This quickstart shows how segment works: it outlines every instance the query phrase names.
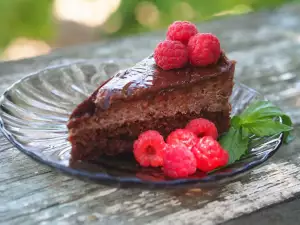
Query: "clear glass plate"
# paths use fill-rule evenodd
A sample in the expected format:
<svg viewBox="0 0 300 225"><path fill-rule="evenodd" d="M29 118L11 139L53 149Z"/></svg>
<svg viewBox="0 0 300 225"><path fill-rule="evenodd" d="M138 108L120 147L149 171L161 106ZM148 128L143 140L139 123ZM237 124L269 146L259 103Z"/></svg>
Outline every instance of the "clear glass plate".
<svg viewBox="0 0 300 225"><path fill-rule="evenodd" d="M90 61L47 69L31 75L17 82L4 93L0 100L0 127L5 136L21 151L34 159L65 173L84 179L92 180L101 183L127 186L166 187L207 186L228 182L244 174L264 162L276 152L282 143L282 133L271 137L259 138L252 137L248 155L232 165L207 175L200 172L188 178L172 180L165 177L160 169L150 168L142 168L137 166L132 156L112 157L102 157L96 162L85 162L69 163L71 145L67 140L68 131L66 125L69 116L73 109L89 95L101 83L117 71L122 62L115 63L111 62L100 63L95 61ZM232 115L240 113L251 101L263 98L260 94L244 85L236 82L231 98L232 108Z"/></svg>

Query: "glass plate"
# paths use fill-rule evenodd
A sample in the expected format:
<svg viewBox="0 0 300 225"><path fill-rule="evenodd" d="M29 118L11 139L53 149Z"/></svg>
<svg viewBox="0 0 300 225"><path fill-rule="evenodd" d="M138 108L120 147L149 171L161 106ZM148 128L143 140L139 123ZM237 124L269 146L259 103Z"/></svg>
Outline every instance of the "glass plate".
<svg viewBox="0 0 300 225"><path fill-rule="evenodd" d="M69 163L70 153L70 145L67 139L68 132L66 126L70 114L75 107L92 92L101 83L117 71L122 63L118 61L118 65L112 62L101 63L93 61L79 63L46 69L31 75L17 82L4 93L0 100L0 121L1 129L5 136L21 151L34 159L65 173L84 179L96 181L100 183L127 186L144 186L149 188L160 187L212 186L222 183L228 182L244 174L264 162L276 152L282 143L282 133L271 137L259 138L252 137L248 155L232 165L207 175L199 172L189 178L172 180L165 177L160 169L150 168L141 168L137 166L132 156L110 157L103 157L98 161ZM240 113L251 101L263 98L260 94L244 85L236 82L231 98L232 108L232 115Z"/></svg>

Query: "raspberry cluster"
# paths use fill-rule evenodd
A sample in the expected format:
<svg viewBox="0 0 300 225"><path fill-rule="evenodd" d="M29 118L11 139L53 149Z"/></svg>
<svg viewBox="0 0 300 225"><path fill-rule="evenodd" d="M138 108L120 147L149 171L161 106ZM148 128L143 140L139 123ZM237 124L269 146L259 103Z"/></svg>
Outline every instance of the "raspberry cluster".
<svg viewBox="0 0 300 225"><path fill-rule="evenodd" d="M221 49L219 40L216 36L210 33L199 33L195 25L187 21L176 21L169 26L167 33L167 39L159 43L156 48L154 52L154 58L157 65L163 69L166 70L182 68L189 63L194 66L206 66L217 63L221 53Z"/></svg>
<svg viewBox="0 0 300 225"><path fill-rule="evenodd" d="M224 166L228 163L229 156L227 151L223 149L217 141L218 133L216 127L211 121L201 118L195 119L189 122L184 129L178 129L170 133L165 142L163 136L156 131L150 130L140 134L139 138L134 143L134 148L133 153L138 163L142 166L150 166L157 167L162 166L166 176L173 178L179 178L186 177L195 173L197 169L198 169L204 172L208 172L222 166Z"/></svg>

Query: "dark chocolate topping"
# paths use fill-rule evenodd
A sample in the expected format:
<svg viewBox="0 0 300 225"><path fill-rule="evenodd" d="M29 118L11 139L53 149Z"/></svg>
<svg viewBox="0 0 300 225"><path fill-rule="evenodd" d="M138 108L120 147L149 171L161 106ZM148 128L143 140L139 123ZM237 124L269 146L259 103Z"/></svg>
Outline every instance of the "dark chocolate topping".
<svg viewBox="0 0 300 225"><path fill-rule="evenodd" d="M114 103L121 100L123 101L135 99L148 98L157 93L171 90L177 87L184 87L185 85L198 82L202 80L217 76L229 71L236 62L228 60L224 53L222 53L217 64L204 67L194 67L189 65L183 68L170 70L166 71L156 66L153 56L150 56L134 66L128 69L121 71L105 82L87 99L83 102L75 109L70 118L76 118L93 115L96 109L99 110L106 110Z"/></svg>
<svg viewBox="0 0 300 225"><path fill-rule="evenodd" d="M78 105L72 113L70 117L70 119L74 118L78 118L87 115L91 115L95 113L96 107L95 100L98 93L99 89L112 79L112 77L111 77L100 85L89 97L90 98L85 99L82 103Z"/></svg>
<svg viewBox="0 0 300 225"><path fill-rule="evenodd" d="M195 83L201 80L217 76L229 70L234 62L228 60L224 54L222 54L217 64L205 67L195 67L190 65L180 69L175 69L166 71L156 66L153 56L150 56L134 66L117 74L108 82L99 89L95 102L99 110L106 110L115 102L121 100L126 100L143 98L148 97L161 91L168 91L178 86L182 87L186 85L186 84Z"/></svg>

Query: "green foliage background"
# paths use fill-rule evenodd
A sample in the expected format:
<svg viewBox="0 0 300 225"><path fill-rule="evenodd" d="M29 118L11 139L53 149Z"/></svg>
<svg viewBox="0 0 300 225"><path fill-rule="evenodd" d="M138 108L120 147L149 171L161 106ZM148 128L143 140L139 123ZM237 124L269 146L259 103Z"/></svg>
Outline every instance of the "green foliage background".
<svg viewBox="0 0 300 225"><path fill-rule="evenodd" d="M40 39L47 40L51 39L54 32L54 27L52 23L52 0L0 0L0 47L4 47L13 39L20 36Z"/></svg>
<svg viewBox="0 0 300 225"><path fill-rule="evenodd" d="M138 32L148 31L152 29L165 27L175 20L184 20L186 19L183 14L174 13L173 7L180 2L185 2L189 4L193 9L196 13L194 18L191 20L196 21L201 21L209 19L215 14L224 11L228 10L232 10L236 6L242 6L250 8L254 10L265 8L273 8L282 4L286 2L292 2L292 0L148 0L156 5L160 12L161 18L157 27L151 28L140 25L135 16L135 8L137 4L141 2L140 0L123 0L118 10L111 18L118 16L122 18L122 26L114 35L132 34Z"/></svg>
<svg viewBox="0 0 300 225"><path fill-rule="evenodd" d="M111 35L117 36L152 30L164 27L174 20L184 20L184 15L172 12L172 6L181 1L190 4L196 13L193 19L195 21L207 20L212 17L213 14L226 10L231 10L234 6L241 5L249 7L254 10L269 7L275 7L285 2L291 1L293 0L184 0L147 0L156 5L160 13L160 22L155 26L150 28L144 26L139 23L135 16L135 9L137 4L141 2L140 0L122 0L120 7L111 17L107 24L109 27L109 23L113 23L114 18L118 17L122 22L120 29ZM51 40L56 31L53 23L52 10L53 0L0 0L0 48L5 47L13 39L20 36L47 40Z"/></svg>

